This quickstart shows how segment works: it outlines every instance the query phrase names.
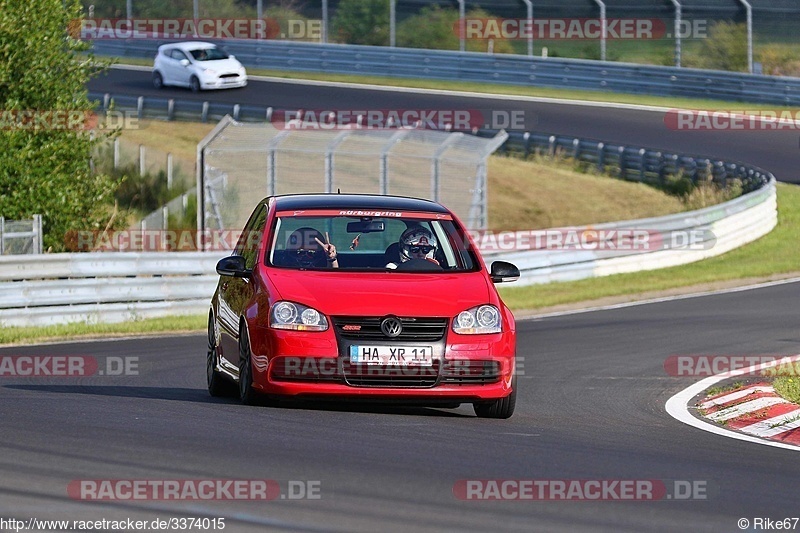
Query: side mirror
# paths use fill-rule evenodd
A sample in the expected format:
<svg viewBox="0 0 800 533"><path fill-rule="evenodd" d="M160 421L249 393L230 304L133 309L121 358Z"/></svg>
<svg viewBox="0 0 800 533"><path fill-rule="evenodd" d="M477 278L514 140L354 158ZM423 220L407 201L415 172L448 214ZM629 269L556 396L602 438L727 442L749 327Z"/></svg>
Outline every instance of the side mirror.
<svg viewBox="0 0 800 533"><path fill-rule="evenodd" d="M185 67L189 66L190 63L188 59L182 59L181 58L180 63L183 67Z"/></svg>
<svg viewBox="0 0 800 533"><path fill-rule="evenodd" d="M245 264L245 258L237 255L232 255L222 259L217 263L216 268L217 273L222 276L227 276L241 278L249 278L251 275L251 271L246 269Z"/></svg>
<svg viewBox="0 0 800 533"><path fill-rule="evenodd" d="M233 55L229 55L228 58L233 60L234 58L235 60L235 56Z"/></svg>
<svg viewBox="0 0 800 533"><path fill-rule="evenodd" d="M494 283L513 282L518 280L520 276L520 271L515 265L504 261L496 261L492 263L491 268L490 277Z"/></svg>

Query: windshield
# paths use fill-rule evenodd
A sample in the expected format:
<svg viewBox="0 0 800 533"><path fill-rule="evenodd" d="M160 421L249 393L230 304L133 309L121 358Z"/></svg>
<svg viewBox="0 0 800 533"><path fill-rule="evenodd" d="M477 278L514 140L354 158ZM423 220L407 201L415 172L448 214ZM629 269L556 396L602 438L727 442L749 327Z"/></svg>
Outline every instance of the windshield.
<svg viewBox="0 0 800 533"><path fill-rule="evenodd" d="M222 50L218 48L208 48L204 49L199 49L190 51L191 54L195 61L223 60L229 57L227 53Z"/></svg>
<svg viewBox="0 0 800 533"><path fill-rule="evenodd" d="M417 213L377 212L375 216L341 216L342 210L335 210L336 215L325 211L302 211L300 217L293 212L277 213L271 246L267 251L266 263L279 267L299 269L322 269L445 272L477 270L479 266L468 240L449 215L438 213ZM360 214L367 211L345 211Z"/></svg>

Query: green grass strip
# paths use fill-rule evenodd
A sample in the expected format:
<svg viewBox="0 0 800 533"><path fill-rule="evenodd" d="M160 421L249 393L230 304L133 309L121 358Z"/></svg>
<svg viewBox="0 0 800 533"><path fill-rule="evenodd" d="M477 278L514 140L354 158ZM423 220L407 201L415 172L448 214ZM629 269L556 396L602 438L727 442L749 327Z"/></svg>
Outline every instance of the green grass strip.
<svg viewBox="0 0 800 533"><path fill-rule="evenodd" d="M109 324L97 324L75 323L38 327L12 327L0 328L0 344L26 344L84 338L104 338L116 336L140 335L164 333L189 332L200 332L205 331L207 324L207 314L201 315L180 316L146 319L128 322Z"/></svg>
<svg viewBox="0 0 800 533"><path fill-rule="evenodd" d="M778 184L778 225L772 232L754 242L716 257L685 265L662 269L594 278L571 282L553 283L515 288L511 285L501 287L501 295L509 307L516 310L534 310L558 305L595 300L602 298L631 295L742 279L765 278L778 274L800 272L800 249L797 245L800 240L800 185Z"/></svg>

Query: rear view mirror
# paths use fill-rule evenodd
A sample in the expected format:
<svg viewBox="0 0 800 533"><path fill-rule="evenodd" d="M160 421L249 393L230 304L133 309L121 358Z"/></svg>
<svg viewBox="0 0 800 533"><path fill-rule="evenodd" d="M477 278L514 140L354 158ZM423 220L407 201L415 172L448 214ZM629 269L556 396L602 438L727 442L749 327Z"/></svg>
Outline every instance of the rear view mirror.
<svg viewBox="0 0 800 533"><path fill-rule="evenodd" d="M245 258L237 255L232 255L222 259L217 263L216 268L217 273L222 276L228 276L242 278L250 278L251 272L245 268Z"/></svg>
<svg viewBox="0 0 800 533"><path fill-rule="evenodd" d="M385 223L382 221L377 221L369 219L361 219L363 220L347 223L347 233L364 233L381 232L385 231Z"/></svg>
<svg viewBox="0 0 800 533"><path fill-rule="evenodd" d="M520 270L514 265L504 261L494 261L491 265L490 277L494 283L512 282L518 280L520 276Z"/></svg>
<svg viewBox="0 0 800 533"><path fill-rule="evenodd" d="M188 59L181 59L180 62L181 65L185 67L187 67L190 63Z"/></svg>

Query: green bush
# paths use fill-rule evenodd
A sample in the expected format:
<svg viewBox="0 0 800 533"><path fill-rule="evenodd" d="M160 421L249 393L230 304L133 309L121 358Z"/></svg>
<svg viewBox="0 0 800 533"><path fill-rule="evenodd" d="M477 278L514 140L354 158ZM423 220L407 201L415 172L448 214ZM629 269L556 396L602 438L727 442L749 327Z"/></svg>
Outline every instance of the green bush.
<svg viewBox="0 0 800 533"><path fill-rule="evenodd" d="M458 10L451 8L443 8L435 5L423 8L419 14L408 18L398 25L397 32L397 45L402 47L449 50L459 50L460 42L457 30L459 18ZM468 39L465 48L469 51L487 52L489 44L487 40ZM515 53L512 45L508 40L494 40L493 53ZM489 14L483 10L477 9L467 13L467 18L489 18Z"/></svg>
<svg viewBox="0 0 800 533"><path fill-rule="evenodd" d="M385 46L389 45L389 36L390 14L388 0L342 0L339 5L335 16L332 22L333 34L338 42L351 44Z"/></svg>
<svg viewBox="0 0 800 533"><path fill-rule="evenodd" d="M733 71L747 71L747 25L721 21L716 23L710 27L707 38L701 41L697 54L686 54L684 64L688 67Z"/></svg>

